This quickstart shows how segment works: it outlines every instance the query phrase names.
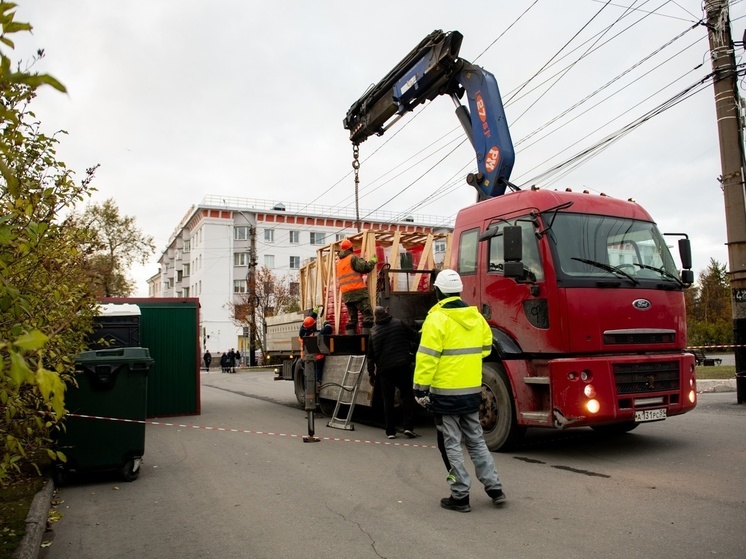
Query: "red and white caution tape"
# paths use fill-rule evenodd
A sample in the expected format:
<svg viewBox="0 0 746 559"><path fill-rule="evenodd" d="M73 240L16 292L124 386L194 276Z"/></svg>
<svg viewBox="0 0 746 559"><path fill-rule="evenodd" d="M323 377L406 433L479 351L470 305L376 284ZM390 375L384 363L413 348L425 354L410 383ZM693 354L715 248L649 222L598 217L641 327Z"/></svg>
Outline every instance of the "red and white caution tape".
<svg viewBox="0 0 746 559"><path fill-rule="evenodd" d="M189 424L180 424L167 422L139 420L120 418L115 418L73 413L67 413L68 417L108 421L138 424L175 427L181 428L214 431L218 431L238 433L273 436L302 439L305 435L290 434L265 431L240 429L219 427L204 426ZM437 449L437 446L421 444L405 443L333 437L320 437L316 436L322 440L340 442L361 443L368 444L433 449Z"/></svg>
<svg viewBox="0 0 746 559"><path fill-rule="evenodd" d="M730 350L735 349L742 348L746 347L746 344L737 344L735 345L708 345L694 346L690 346L686 348L687 350L696 349L719 350Z"/></svg>

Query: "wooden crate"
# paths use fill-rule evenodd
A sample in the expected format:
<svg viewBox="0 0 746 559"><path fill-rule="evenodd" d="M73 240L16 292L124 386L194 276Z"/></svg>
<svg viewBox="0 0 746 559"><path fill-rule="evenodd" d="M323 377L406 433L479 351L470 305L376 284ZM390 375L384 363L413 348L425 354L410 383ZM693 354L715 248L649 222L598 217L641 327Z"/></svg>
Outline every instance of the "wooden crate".
<svg viewBox="0 0 746 559"><path fill-rule="evenodd" d="M451 259L452 233L413 233L397 231L364 230L347 238L353 243L353 252L368 261L374 254L379 258L375 273L367 274L367 283L370 295L371 306L375 306L379 289L387 287L392 292L414 292L430 289L429 280L431 271L438 268L434 256L434 243L441 240L445 242L445 252L443 262L447 266ZM317 258L300 268L300 301L302 309L311 309L317 307L324 307L319 319L332 321L334 332L339 332L347 315L338 286L336 274L336 262L341 240L317 249ZM393 270L407 270L396 274L389 274L389 286L381 285L378 281L378 273L387 264ZM412 266L401 266L402 261L410 258L402 255L411 255Z"/></svg>

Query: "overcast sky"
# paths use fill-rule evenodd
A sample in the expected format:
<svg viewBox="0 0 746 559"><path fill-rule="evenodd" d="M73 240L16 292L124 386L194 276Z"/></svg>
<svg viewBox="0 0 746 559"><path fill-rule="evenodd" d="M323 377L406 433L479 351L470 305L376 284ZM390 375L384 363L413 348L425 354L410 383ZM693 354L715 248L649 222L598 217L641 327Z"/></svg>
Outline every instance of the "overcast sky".
<svg viewBox="0 0 746 559"><path fill-rule="evenodd" d="M157 272L157 260L184 214L207 195L354 207L351 145L341 123L350 105L398 63L426 35L434 29L457 30L464 34L461 56L496 75L517 153L511 181L522 186L583 189L625 199L632 197L649 211L663 232L688 232L693 242L695 274L706 268L711 257L727 265L725 218L713 91L710 83L569 172L545 176L545 172L618 130L701 80L711 72L706 28L694 25L704 17L701 0L603 2L596 0L391 1L213 0L18 0L17 20L30 22L34 34L16 38L15 60L43 47L47 56L35 69L52 74L66 85L69 94L43 90L33 106L46 131L67 130L57 155L83 179L85 168L98 164L94 202L113 198L124 214L134 216L143 231L153 236L159 250L148 266L132 269L139 297L147 295L146 278ZM399 122L383 137L372 137L361 145L360 208L451 217L475 200L475 192L462 178L476 167L469 142L453 149L463 138L450 98L441 97ZM732 1L733 40L742 40L746 2Z"/></svg>

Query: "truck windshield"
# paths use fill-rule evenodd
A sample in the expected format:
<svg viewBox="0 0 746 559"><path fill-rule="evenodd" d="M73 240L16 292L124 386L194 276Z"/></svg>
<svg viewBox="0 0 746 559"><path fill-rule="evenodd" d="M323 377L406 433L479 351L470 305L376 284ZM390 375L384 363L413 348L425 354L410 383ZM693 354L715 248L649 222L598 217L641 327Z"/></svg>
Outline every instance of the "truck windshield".
<svg viewBox="0 0 746 559"><path fill-rule="evenodd" d="M680 284L678 272L664 239L654 223L617 217L559 212L556 216L550 231L554 254L557 260L558 278L565 281L580 280L619 280L627 277L633 281L625 284L650 287L650 282Z"/></svg>

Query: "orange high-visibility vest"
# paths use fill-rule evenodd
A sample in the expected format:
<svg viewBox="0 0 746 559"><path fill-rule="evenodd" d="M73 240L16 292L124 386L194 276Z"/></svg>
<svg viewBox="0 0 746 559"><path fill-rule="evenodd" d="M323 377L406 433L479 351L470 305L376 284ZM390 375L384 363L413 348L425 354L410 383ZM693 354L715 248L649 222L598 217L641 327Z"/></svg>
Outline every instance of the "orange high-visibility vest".
<svg viewBox="0 0 746 559"><path fill-rule="evenodd" d="M353 269L351 264L352 260L352 254L351 254L343 258L339 259L336 265L337 277L339 287L342 293L346 293L355 290L364 289L368 287L363 280L361 274Z"/></svg>

